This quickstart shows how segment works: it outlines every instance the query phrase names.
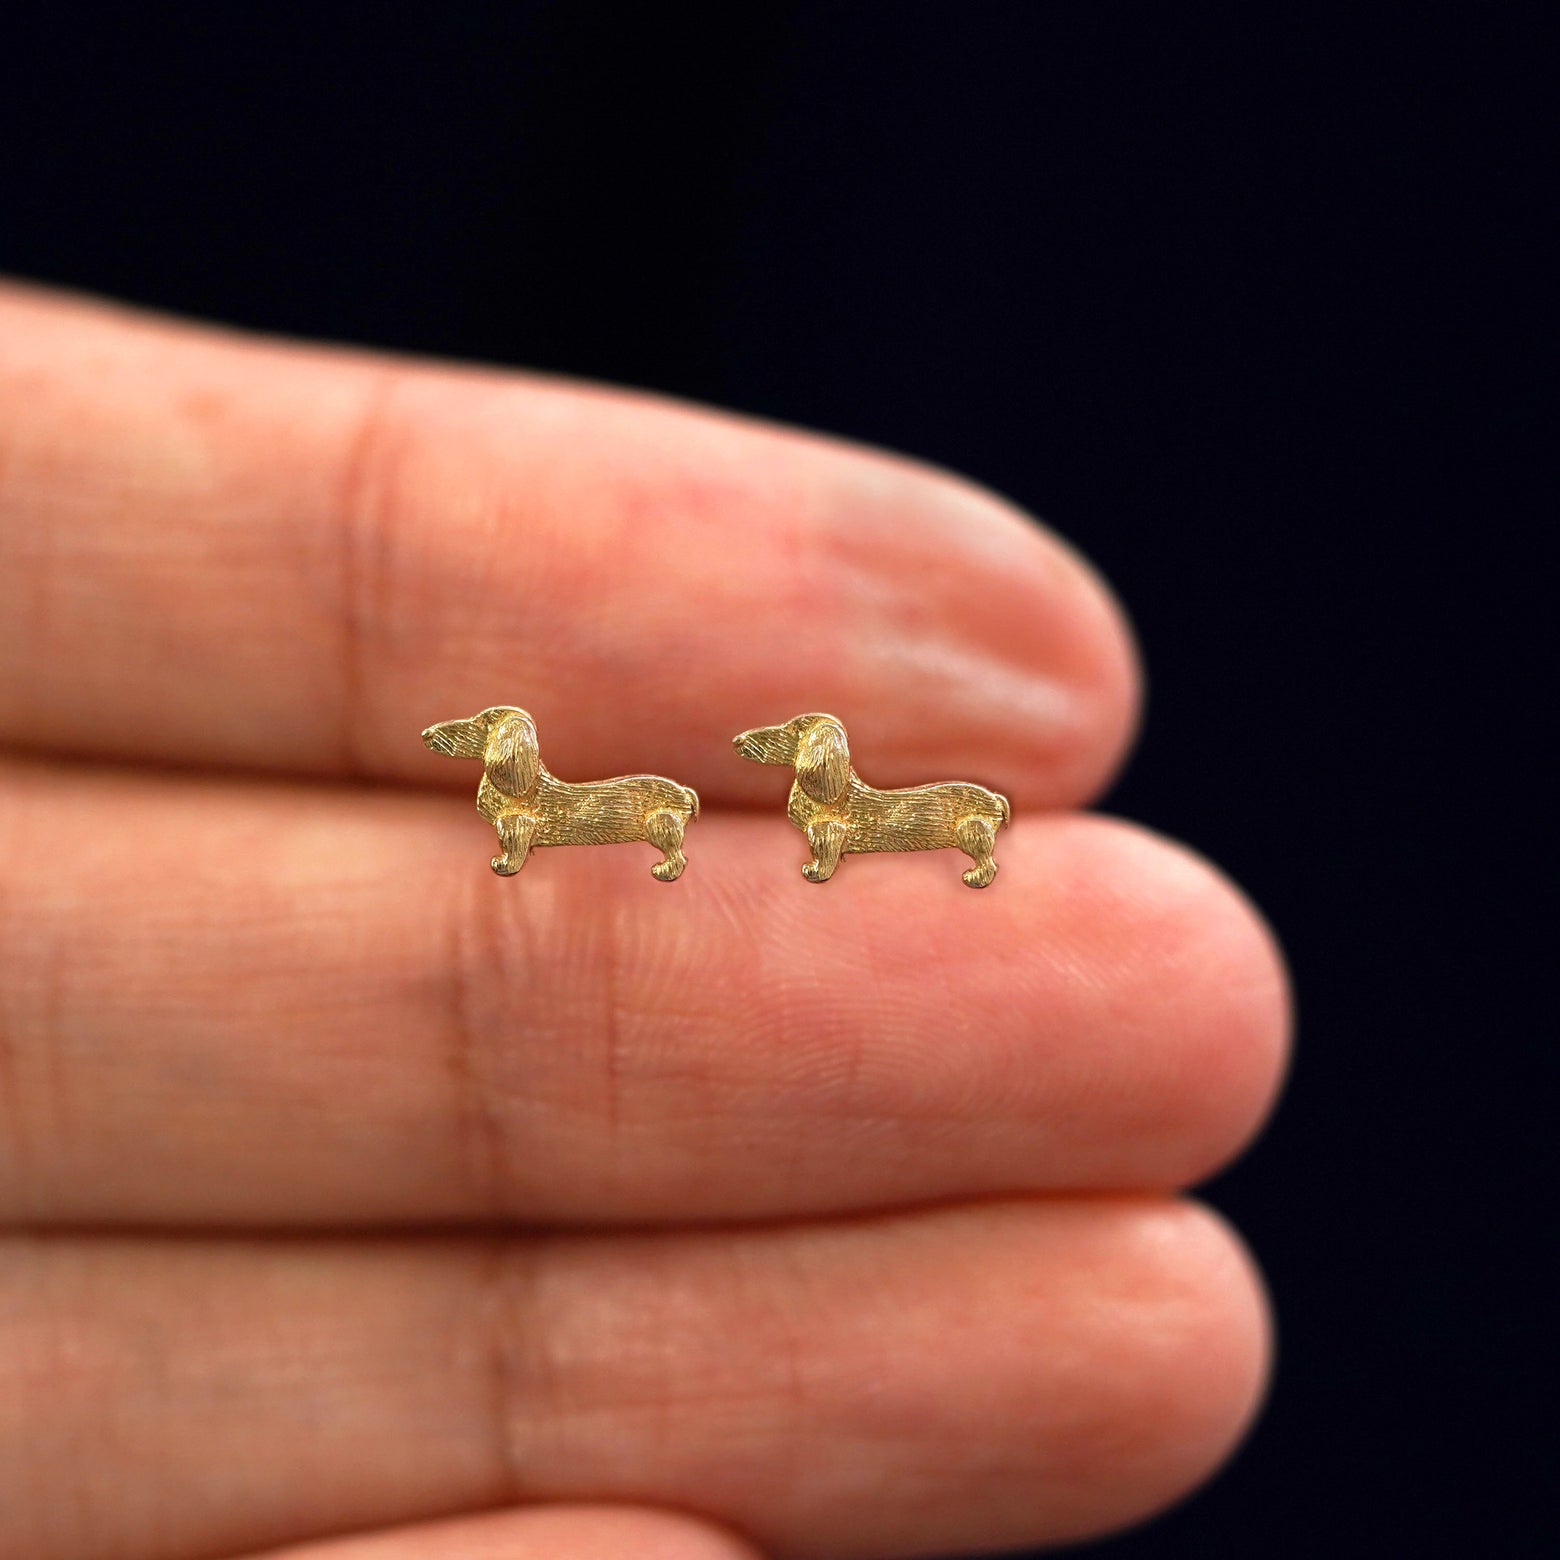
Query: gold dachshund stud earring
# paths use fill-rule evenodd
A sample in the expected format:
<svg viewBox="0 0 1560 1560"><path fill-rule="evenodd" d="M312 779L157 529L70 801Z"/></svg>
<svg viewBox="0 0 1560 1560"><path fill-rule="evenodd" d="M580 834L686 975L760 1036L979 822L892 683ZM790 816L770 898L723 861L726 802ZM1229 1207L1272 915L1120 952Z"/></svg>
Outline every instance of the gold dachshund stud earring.
<svg viewBox="0 0 1560 1560"><path fill-rule="evenodd" d="M687 863L682 848L687 823L698 816L699 802L694 790L663 777L643 774L577 784L557 780L540 761L535 724L527 711L514 707L496 705L468 719L449 720L428 727L420 734L425 747L452 758L481 760L484 769L477 796L477 812L496 827L503 851L491 860L492 871L506 877L520 872L532 848L567 845L648 842L664 856L649 869L657 881L672 882L681 876Z"/></svg>
<svg viewBox="0 0 1560 1560"><path fill-rule="evenodd" d="M749 761L793 767L796 775L788 799L788 817L806 835L813 858L800 869L805 879L818 884L830 880L842 854L959 848L975 862L961 877L973 889L990 885L998 869L993 854L996 831L1011 820L1007 797L974 783L948 782L881 791L864 783L852 768L845 725L831 714L802 714L780 725L750 729L732 739L736 753Z"/></svg>

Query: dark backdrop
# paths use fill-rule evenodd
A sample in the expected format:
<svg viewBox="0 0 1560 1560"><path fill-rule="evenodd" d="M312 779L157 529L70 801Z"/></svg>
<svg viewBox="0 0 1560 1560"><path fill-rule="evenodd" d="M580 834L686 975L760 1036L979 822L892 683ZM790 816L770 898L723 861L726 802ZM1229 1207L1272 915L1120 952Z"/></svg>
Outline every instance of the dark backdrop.
<svg viewBox="0 0 1560 1560"><path fill-rule="evenodd" d="M1230 1472L1174 1515L1102 1549L1125 1556L1546 1553L1554 1468L1540 1343L1554 1328L1539 1292L1547 1228L1535 1203L1553 1117L1554 1017L1534 978L1552 967L1530 766L1554 695L1538 659L1544 512L1525 481L1539 370L1529 346L1553 266L1539 270L1539 96L1546 88L1536 7L1080 3L315 5L106 7L12 0L0 15L0 268L260 327L554 368L665 389L894 445L967 471L1039 511L1101 563L1139 623L1152 679L1146 734L1110 805L1191 841L1230 869L1270 913L1292 954L1303 1018L1293 1085L1267 1139L1210 1191L1249 1236L1277 1292L1282 1358L1267 1417Z"/></svg>

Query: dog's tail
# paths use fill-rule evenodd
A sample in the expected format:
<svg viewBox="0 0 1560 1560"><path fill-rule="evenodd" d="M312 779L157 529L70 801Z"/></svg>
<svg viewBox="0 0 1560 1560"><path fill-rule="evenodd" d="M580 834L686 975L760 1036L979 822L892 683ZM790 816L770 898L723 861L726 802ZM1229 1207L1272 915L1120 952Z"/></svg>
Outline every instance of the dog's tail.
<svg viewBox="0 0 1560 1560"><path fill-rule="evenodd" d="M690 810L689 816L690 820L699 818L699 799L697 793L690 787L683 786L682 789L687 799Z"/></svg>

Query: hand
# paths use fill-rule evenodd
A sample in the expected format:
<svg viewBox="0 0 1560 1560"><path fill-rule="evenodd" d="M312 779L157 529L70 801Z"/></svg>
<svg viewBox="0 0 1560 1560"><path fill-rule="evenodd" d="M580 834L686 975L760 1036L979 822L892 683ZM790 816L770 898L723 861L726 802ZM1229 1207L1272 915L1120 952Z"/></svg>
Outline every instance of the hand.
<svg viewBox="0 0 1560 1560"><path fill-rule="evenodd" d="M891 457L623 392L248 339L19 288L0 294L0 1221L0 1558L187 1560L287 1546L295 1560L485 1560L943 1553L1068 1538L1124 1524L1181 1494L1223 1459L1261 1395L1268 1324L1247 1258L1218 1219L1172 1194L1228 1159L1258 1126L1281 1073L1286 1004L1279 960L1253 912L1205 863L1135 827L1070 811L1099 790L1128 742L1136 697L1129 639L1104 589L1057 540L959 480ZM826 889L803 884L782 774L734 758L731 734L814 706L846 718L862 775L880 786L968 777L1012 797L996 887L972 894L949 854L851 858ZM648 846L541 851L517 881L494 878L472 770L421 748L429 722L512 701L534 712L548 765L570 780L652 770L696 787L705 803L675 888L652 882Z"/></svg>

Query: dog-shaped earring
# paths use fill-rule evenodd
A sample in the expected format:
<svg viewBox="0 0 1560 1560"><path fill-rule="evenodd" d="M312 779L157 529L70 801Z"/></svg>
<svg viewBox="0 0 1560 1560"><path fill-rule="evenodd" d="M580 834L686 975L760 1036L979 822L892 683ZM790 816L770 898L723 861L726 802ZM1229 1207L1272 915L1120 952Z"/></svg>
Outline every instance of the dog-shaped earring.
<svg viewBox="0 0 1560 1560"><path fill-rule="evenodd" d="M540 761L535 727L530 714L519 708L498 705L470 718L431 725L420 736L430 750L450 757L482 760L484 770L477 795L477 811L497 829L503 852L490 860L493 871L505 877L519 872L533 847L646 841L662 852L664 858L649 869L657 881L672 882L681 876L687 863L682 848L687 823L698 816L699 802L694 790L657 775L635 775L575 785L556 779Z"/></svg>
<svg viewBox="0 0 1560 1560"><path fill-rule="evenodd" d="M851 766L847 737L843 723L832 715L815 713L798 716L781 725L751 729L732 739L738 755L754 762L794 767L796 777L789 794L788 817L807 837L813 858L800 869L808 882L821 883L832 877L842 853L958 849L976 863L961 876L972 889L990 885L998 869L992 855L996 831L1010 821L1010 804L1005 796L973 783L951 782L882 791L864 784Z"/></svg>

